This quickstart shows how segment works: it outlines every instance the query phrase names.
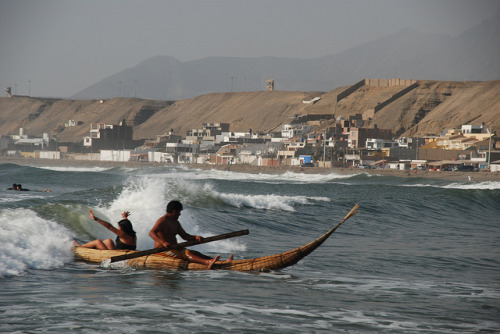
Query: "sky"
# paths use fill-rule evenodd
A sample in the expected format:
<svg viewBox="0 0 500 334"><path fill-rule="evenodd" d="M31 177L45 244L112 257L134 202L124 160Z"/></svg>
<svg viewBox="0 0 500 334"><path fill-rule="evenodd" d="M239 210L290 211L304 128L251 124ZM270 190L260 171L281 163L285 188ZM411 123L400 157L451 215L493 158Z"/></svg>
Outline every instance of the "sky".
<svg viewBox="0 0 500 334"><path fill-rule="evenodd" d="M267 56L309 59L335 54L350 48L397 32L407 27L426 33L447 34L457 36L479 22L492 18L500 8L500 1L496 0L0 0L0 89L10 86L15 94L42 97L69 97L111 75L132 67L149 58L156 56L171 56L183 62L215 56L236 57L254 57Z"/></svg>

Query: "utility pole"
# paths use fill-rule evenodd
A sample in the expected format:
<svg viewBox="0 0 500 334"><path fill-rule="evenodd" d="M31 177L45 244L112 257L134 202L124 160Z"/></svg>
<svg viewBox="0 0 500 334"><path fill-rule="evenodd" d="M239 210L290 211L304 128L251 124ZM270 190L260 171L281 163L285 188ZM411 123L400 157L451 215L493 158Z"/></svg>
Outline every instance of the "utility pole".
<svg viewBox="0 0 500 334"><path fill-rule="evenodd" d="M488 159L488 171L490 171L490 167L491 151L491 146L492 128L490 127L489 131L488 129L489 137L489 142Z"/></svg>
<svg viewBox="0 0 500 334"><path fill-rule="evenodd" d="M419 160L418 152L419 144L419 139L417 135L416 150L416 160Z"/></svg>
<svg viewBox="0 0 500 334"><path fill-rule="evenodd" d="M326 156L325 158L326 154L326 128L324 129L323 144L323 168L325 168L326 162Z"/></svg>

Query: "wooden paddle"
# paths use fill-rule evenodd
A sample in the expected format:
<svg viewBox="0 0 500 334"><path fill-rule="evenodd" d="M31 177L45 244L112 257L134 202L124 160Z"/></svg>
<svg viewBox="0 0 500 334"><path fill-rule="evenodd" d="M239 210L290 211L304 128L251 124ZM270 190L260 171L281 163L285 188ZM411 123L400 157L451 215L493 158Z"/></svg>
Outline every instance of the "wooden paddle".
<svg viewBox="0 0 500 334"><path fill-rule="evenodd" d="M140 251L123 255L111 257L110 259L110 263L116 262L149 255L162 252L167 251L171 249L184 248L186 247L225 239L249 234L249 230L248 229L232 232L204 238L200 241L190 241L181 243L167 247L160 247L148 250Z"/></svg>

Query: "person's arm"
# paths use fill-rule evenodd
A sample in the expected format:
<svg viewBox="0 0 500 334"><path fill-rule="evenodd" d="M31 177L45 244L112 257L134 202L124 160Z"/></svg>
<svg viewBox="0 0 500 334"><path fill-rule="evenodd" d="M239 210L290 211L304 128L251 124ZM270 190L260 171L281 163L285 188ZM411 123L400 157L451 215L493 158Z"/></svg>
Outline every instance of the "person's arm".
<svg viewBox="0 0 500 334"><path fill-rule="evenodd" d="M169 243L161 237L160 233L161 227L164 221L164 217L160 217L156 222L152 229L150 230L149 235L154 241L155 243L155 247L161 247L159 246L168 247Z"/></svg>
<svg viewBox="0 0 500 334"><path fill-rule="evenodd" d="M189 241L194 241L201 242L203 238L201 236L195 235L191 235L186 232L182 227L180 223L178 223L178 233L184 240Z"/></svg>
<svg viewBox="0 0 500 334"><path fill-rule="evenodd" d="M93 210L89 210L89 212L90 218L94 220L109 230L117 235L121 238L124 236L126 237L126 233L121 230L117 229L110 224L110 223L105 221L101 219L96 217L92 211Z"/></svg>

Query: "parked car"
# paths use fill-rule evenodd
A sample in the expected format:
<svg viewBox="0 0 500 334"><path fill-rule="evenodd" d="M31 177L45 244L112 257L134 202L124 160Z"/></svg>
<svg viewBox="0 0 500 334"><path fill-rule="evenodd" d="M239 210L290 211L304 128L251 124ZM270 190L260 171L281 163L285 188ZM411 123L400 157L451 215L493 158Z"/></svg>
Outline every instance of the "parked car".
<svg viewBox="0 0 500 334"><path fill-rule="evenodd" d="M357 166L359 167L357 168L364 169L374 169L376 168L370 165L362 164L361 164Z"/></svg>
<svg viewBox="0 0 500 334"><path fill-rule="evenodd" d="M304 167L315 167L314 163L303 163L299 166Z"/></svg>
<svg viewBox="0 0 500 334"><path fill-rule="evenodd" d="M459 166L457 169L457 171L474 172L475 170L474 166L470 165L462 165L464 166Z"/></svg>

